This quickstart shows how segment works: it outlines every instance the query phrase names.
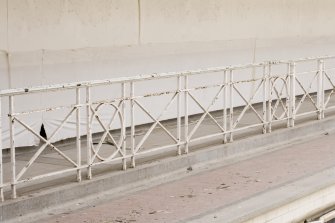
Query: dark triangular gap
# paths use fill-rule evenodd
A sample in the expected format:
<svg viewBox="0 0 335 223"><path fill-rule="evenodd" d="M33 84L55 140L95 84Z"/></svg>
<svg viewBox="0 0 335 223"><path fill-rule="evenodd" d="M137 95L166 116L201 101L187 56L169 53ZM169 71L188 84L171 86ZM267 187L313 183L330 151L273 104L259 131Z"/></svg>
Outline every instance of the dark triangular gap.
<svg viewBox="0 0 335 223"><path fill-rule="evenodd" d="M40 130L39 134L40 134L41 137L47 140L48 136L47 138L47 134L45 130L44 124L42 124Z"/></svg>

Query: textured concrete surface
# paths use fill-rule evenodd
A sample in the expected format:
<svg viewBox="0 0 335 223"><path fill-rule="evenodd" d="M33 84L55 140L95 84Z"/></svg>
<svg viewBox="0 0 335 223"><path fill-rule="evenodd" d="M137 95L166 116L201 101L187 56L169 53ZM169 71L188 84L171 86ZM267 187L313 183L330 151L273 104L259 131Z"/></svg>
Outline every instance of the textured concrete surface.
<svg viewBox="0 0 335 223"><path fill-rule="evenodd" d="M232 205L238 207L238 203L270 190L287 185L292 184L296 181L335 166L334 158L335 154L333 147L335 140L335 134L328 134L307 142L289 146L285 148L212 170L197 174L189 177L124 196L102 204L88 207L78 211L74 211L69 210L40 222L142 222L185 222L209 213L214 210ZM211 219L198 222L210 222L210 220L216 221L217 216L213 215ZM270 204L275 200L265 200L262 202ZM217 222L229 222L229 219L221 220ZM188 172L192 172L191 167ZM240 213L242 217L244 213Z"/></svg>
<svg viewBox="0 0 335 223"><path fill-rule="evenodd" d="M38 49L52 49L57 50L61 49L103 46L127 46L158 43L199 42L204 42L224 40L257 39L263 40L287 37L317 37L334 35L332 12L335 3L331 1L309 1L307 5L298 0L291 0L289 5L285 0L277 0L270 3L265 0L260 0L256 2L246 2L242 0L214 0L206 1L174 0L158 2L154 0L97 0L96 2L75 0L71 1L61 0L50 1L16 0L9 1L0 0L0 48L12 51L32 51Z"/></svg>

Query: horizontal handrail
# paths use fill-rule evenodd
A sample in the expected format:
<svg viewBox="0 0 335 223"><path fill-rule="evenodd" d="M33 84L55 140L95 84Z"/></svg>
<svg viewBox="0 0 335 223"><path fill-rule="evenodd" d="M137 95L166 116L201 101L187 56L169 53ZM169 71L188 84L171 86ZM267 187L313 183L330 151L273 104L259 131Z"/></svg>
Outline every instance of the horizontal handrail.
<svg viewBox="0 0 335 223"><path fill-rule="evenodd" d="M318 60L334 59L335 56L323 56L321 57L310 57L292 60L280 60L266 61L259 63L255 63L236 65L231 66L215 67L205 69L201 69L176 72L156 73L139 75L135 76L116 78L100 80L96 80L76 82L60 84L56 84L36 86L24 88L14 88L10 89L0 90L0 97L7 96L11 96L43 92L52 91L67 90L77 88L90 87L113 84L122 83L136 82L148 80L161 79L182 76L187 76L200 74L221 72L225 71L243 69L259 67L269 64L284 64L307 61Z"/></svg>

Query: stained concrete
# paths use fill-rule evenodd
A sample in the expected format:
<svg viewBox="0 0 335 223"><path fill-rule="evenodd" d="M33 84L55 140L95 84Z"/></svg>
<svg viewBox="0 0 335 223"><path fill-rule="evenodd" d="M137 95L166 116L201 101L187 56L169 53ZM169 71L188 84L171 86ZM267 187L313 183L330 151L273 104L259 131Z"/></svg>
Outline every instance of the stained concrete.
<svg viewBox="0 0 335 223"><path fill-rule="evenodd" d="M124 223L133 222L143 223L156 222L195 222L199 223L220 222L230 223L245 222L282 222L280 223L302 221L314 212L335 204L334 199L320 199L326 195L330 196L330 192L324 193L321 197L308 198L297 207L290 204L301 198L307 197L328 187L334 187L335 153L333 146L335 142L335 133L330 133L307 141L285 146L279 150L273 151L213 169L206 165L201 173L197 168L188 170L185 178L136 192L99 204L95 203L76 211L69 209L58 215L38 221L51 223L60 222L120 222ZM289 206L285 213L275 214L259 217L263 214L285 205ZM296 216L288 215L295 209L300 209L300 219ZM194 170L197 174L191 174ZM50 211L50 215L54 212Z"/></svg>

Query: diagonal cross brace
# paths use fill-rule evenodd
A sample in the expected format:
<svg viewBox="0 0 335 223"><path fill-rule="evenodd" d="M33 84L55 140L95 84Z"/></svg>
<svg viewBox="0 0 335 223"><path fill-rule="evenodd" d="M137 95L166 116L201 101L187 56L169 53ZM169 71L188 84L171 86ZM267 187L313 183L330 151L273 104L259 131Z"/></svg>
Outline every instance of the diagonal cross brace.
<svg viewBox="0 0 335 223"><path fill-rule="evenodd" d="M309 87L307 91L306 90L302 84L298 79L297 77L296 79L295 77L296 81L301 88L304 92L304 94L300 101L299 102L298 106L296 108L295 113L297 113L300 108L302 104L305 100L306 97L308 97L311 101L316 109L318 109L316 102L314 101L309 92L310 91L315 80L318 74L318 71L313 78L313 79L310 83Z"/></svg>
<svg viewBox="0 0 335 223"><path fill-rule="evenodd" d="M207 115L209 116L220 129L223 132L225 132L225 130L216 120L209 112L210 108L213 106L220 95L225 87L226 86L222 85L218 92L215 96L210 105L209 105L206 110L201 104L195 97L192 93L188 92L189 95L196 103L204 112L204 113L197 122L196 126L194 127L188 137L189 141L191 138L198 129L201 124Z"/></svg>
<svg viewBox="0 0 335 223"><path fill-rule="evenodd" d="M75 166L76 167L78 167L78 164L76 163L62 152L56 147L51 143L52 138L57 134L69 119L71 116L78 108L73 108L71 111L62 122L60 126L53 132L49 139L50 140L47 140L42 137L37 133L30 127L22 121L15 117L14 120L15 120L33 134L37 137L44 142L44 143L33 156L23 168L17 176L16 175L18 181L33 163L34 163L39 156L45 149L48 145L49 146L53 149L69 162Z"/></svg>
<svg viewBox="0 0 335 223"><path fill-rule="evenodd" d="M237 124L240 122L246 111L250 108L252 109L257 116L261 122L264 122L263 118L261 117L252 105L251 103L254 98L258 92L260 88L264 82L264 80L262 80L256 89L254 93L250 98L249 101L247 100L235 86L235 84L233 87L235 90L245 102L246 104L246 105L239 116L236 120L233 125L233 128L236 128Z"/></svg>
<svg viewBox="0 0 335 223"><path fill-rule="evenodd" d="M151 118L154 122L142 139L136 147L135 149L135 153L137 153L140 149L141 147L147 139L148 137L157 125L159 125L177 144L178 142L178 141L161 123L161 121L159 120L165 113L169 108L174 101L176 97L179 93L175 93L171 100L170 101L164 109L162 113L156 118L154 118L151 114L141 103L136 100L133 101Z"/></svg>

